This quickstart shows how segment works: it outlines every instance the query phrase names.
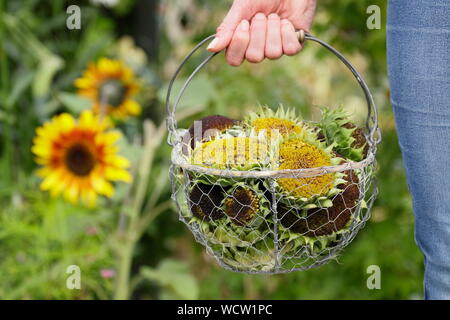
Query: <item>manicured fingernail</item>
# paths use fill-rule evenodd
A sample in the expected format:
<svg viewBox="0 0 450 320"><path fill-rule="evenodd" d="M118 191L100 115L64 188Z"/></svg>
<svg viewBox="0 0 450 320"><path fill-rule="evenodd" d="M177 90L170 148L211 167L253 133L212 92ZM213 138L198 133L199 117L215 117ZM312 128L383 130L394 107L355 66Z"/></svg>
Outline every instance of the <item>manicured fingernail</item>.
<svg viewBox="0 0 450 320"><path fill-rule="evenodd" d="M268 18L271 19L277 19L278 21L279 17L277 14L273 13L269 15Z"/></svg>
<svg viewBox="0 0 450 320"><path fill-rule="evenodd" d="M284 25L289 25L290 24L289 20L285 19L281 20L281 23Z"/></svg>
<svg viewBox="0 0 450 320"><path fill-rule="evenodd" d="M248 31L249 29L249 22L247 20L243 20L241 23L241 30L244 31Z"/></svg>
<svg viewBox="0 0 450 320"><path fill-rule="evenodd" d="M219 38L217 37L215 38L214 38L212 42L208 45L207 49L209 50L210 49L214 49L219 41Z"/></svg>

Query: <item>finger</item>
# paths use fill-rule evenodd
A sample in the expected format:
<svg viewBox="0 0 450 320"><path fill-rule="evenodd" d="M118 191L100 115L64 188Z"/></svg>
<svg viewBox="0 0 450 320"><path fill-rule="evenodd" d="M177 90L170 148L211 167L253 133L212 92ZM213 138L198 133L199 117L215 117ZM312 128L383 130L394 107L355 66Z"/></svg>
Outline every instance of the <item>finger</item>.
<svg viewBox="0 0 450 320"><path fill-rule="evenodd" d="M246 53L246 58L249 62L256 63L260 62L264 59L265 53L266 32L267 26L267 20L266 16L262 13L258 13L252 20L250 28L250 41L249 46Z"/></svg>
<svg viewBox="0 0 450 320"><path fill-rule="evenodd" d="M232 66L237 66L241 65L244 59L247 48L250 40L249 27L249 23L247 20L243 20L236 29L226 53L226 58L228 63Z"/></svg>
<svg viewBox="0 0 450 320"><path fill-rule="evenodd" d="M243 20L242 15L243 10L239 2L234 2L228 13L221 24L217 29L215 38L209 45L207 49L211 52L218 52L228 47L231 41L235 31L240 22Z"/></svg>
<svg viewBox="0 0 450 320"><path fill-rule="evenodd" d="M284 18L281 22L281 27L282 45L284 54L291 56L297 54L302 48L299 41L294 27L290 21Z"/></svg>
<svg viewBox="0 0 450 320"><path fill-rule="evenodd" d="M272 14L268 16L267 28L267 32L265 50L265 56L270 59L276 59L280 58L283 52L282 46L281 35L281 25L279 16L276 14Z"/></svg>

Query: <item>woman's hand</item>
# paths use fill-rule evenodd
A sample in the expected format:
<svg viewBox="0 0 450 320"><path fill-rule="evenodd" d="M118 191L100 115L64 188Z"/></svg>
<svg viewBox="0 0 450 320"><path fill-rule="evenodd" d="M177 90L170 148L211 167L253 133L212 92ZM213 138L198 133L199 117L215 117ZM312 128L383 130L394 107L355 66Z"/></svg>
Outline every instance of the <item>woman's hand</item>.
<svg viewBox="0 0 450 320"><path fill-rule="evenodd" d="M266 57L270 59L279 59L283 54L292 55L298 53L301 49L295 30L304 30L308 32L313 20L317 0L235 0L230 10L221 25L218 27L216 37L208 47L209 52L217 52L227 48L226 59L231 66L240 66L245 59L253 63L261 62Z"/></svg>

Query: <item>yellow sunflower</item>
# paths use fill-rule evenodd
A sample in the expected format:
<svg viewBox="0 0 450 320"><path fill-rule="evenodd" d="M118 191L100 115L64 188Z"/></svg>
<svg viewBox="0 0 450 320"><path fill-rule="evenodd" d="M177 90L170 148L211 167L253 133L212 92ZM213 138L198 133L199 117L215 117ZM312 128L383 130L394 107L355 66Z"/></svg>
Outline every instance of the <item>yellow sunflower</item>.
<svg viewBox="0 0 450 320"><path fill-rule="evenodd" d="M245 122L249 127L253 129L258 133L262 131L266 132L268 138L270 138L274 130L283 136L288 135L293 133L298 134L302 133L303 125L298 118L296 114L294 109L285 109L281 104L280 107L275 111L267 107L260 107L260 110L249 114L246 119Z"/></svg>
<svg viewBox="0 0 450 320"><path fill-rule="evenodd" d="M280 149L280 157L281 163L278 169L280 170L287 169L293 169L316 168L326 166L330 166L332 163L332 158L325 150L321 150L319 147L306 142L301 139L293 138L281 144ZM278 179L278 183L282 189L289 192L294 196L304 198L320 195L325 195L333 186L335 175L330 173L312 177L300 178L284 178Z"/></svg>
<svg viewBox="0 0 450 320"><path fill-rule="evenodd" d="M269 150L266 143L255 138L245 137L227 137L229 138L217 139L205 142L196 148L193 153L192 160L194 164L223 169L227 168L244 169L260 165L266 161L269 154Z"/></svg>
<svg viewBox="0 0 450 320"><path fill-rule="evenodd" d="M118 148L115 144L121 136L120 132L109 130L110 125L106 119L102 120L90 111L84 111L77 122L70 114L65 113L54 117L51 121L36 129L37 134L33 142L32 152L36 155L36 162L43 166L37 173L43 178L40 188L45 191L49 191L52 196L63 195L66 200L75 204L79 199L88 206L95 206L97 195L112 196L114 189L110 181L118 181L131 182L131 176L126 170L129 166L129 161L124 157L117 155Z"/></svg>
<svg viewBox="0 0 450 320"><path fill-rule="evenodd" d="M276 118L259 118L251 121L251 126L258 132L265 130L270 138L272 130L276 130L282 135L286 135L292 133L301 133L302 128L295 122L291 120L282 119Z"/></svg>
<svg viewBox="0 0 450 320"><path fill-rule="evenodd" d="M124 119L130 116L135 116L141 114L141 106L133 99L133 95L138 91L139 87L132 70L119 61L106 58L101 58L97 64L91 63L84 72L82 77L75 80L75 85L78 89L78 93L94 102L93 108L94 112L99 113L106 112L104 113L119 119Z"/></svg>

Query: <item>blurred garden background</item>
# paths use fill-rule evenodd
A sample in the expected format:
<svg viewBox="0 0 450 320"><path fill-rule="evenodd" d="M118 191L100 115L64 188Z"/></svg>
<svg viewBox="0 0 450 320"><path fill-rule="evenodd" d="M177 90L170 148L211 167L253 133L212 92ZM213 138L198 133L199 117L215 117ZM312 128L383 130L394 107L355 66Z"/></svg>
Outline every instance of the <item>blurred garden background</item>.
<svg viewBox="0 0 450 320"><path fill-rule="evenodd" d="M169 299L417 299L422 297L422 256L414 243L412 208L390 105L385 49L386 0L320 0L312 33L341 50L365 77L374 94L380 112L379 121L384 139L378 151L378 176L380 192L369 222L338 260L313 270L270 276L236 274L222 269L205 252L180 221L171 200L168 173L170 149L166 142L164 102L168 80L183 57L195 44L213 32L232 1L182 0L106 0L76 1L0 0L0 299ZM322 105L344 105L361 124L366 114L364 97L358 85L338 60L315 44L309 42L301 54L276 61L265 61L257 66L246 63L238 69L227 66L222 55L218 56L193 82L181 104L179 112L180 127L188 127L194 119L211 114L222 114L238 119L259 103L276 106L280 103L298 108L305 118L314 118ZM54 197L40 187L42 179L38 174L41 163L36 163L36 152L32 153L36 129L60 113L69 113L75 120L83 111L95 108L95 102L81 90L86 83L75 79L95 77L86 73L88 66L93 73L101 73L101 69L121 69L129 81L138 83L125 113L112 118L113 126L123 134L117 142L120 155L128 160L132 182L114 182L114 195L104 190L110 197L99 196L94 206L80 201L74 204L71 195ZM382 26L379 31L366 28L367 9L371 4L381 7ZM381 266L381 290L369 290L366 285L369 265ZM81 290L66 288L69 265L78 265L81 271ZM66 26L69 5L79 5L82 28L70 30ZM186 77L204 55L198 54L187 67L182 77Z"/></svg>

